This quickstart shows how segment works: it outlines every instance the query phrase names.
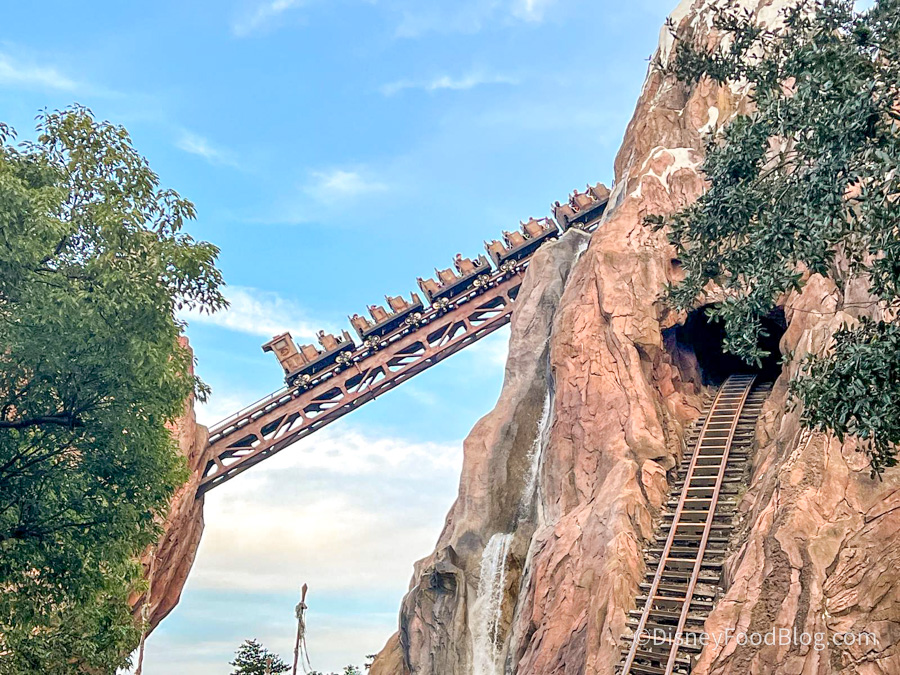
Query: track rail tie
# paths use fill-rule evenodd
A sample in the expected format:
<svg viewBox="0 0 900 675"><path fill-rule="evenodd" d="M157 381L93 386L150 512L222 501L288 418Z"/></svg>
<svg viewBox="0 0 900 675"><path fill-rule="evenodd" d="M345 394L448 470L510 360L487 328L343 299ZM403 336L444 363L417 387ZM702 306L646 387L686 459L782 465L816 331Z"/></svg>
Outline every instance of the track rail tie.
<svg viewBox="0 0 900 675"><path fill-rule="evenodd" d="M641 583L637 609L628 612L627 625L634 633L622 650L623 660L617 670L622 675L670 675L690 672L693 656L702 649L698 644L682 639L702 626L719 593L719 581L727 552L732 519L755 433L755 424L769 389L764 386L754 387L757 379L752 375L736 375L727 379L705 406L699 427L690 427L685 436L686 451L680 466L684 476L674 483L673 495L667 502L668 509L661 515L661 529L654 542L645 551L647 562L655 571L648 569L645 582ZM649 631L654 631L651 642L645 642Z"/></svg>

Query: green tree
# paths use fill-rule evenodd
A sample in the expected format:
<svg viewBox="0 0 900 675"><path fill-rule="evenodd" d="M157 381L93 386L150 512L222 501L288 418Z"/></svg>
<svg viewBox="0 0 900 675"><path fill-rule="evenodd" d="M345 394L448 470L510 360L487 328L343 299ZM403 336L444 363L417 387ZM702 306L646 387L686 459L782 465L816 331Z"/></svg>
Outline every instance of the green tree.
<svg viewBox="0 0 900 675"><path fill-rule="evenodd" d="M126 599L141 577L136 557L159 536L159 524L174 490L186 479L186 468L167 425L182 414L187 396L207 392L192 374L189 353L177 343L183 327L175 312L187 306L211 312L224 305L214 245L194 241L181 231L185 220L194 217L194 207L171 190L160 189L158 177L133 147L125 129L95 120L87 109L77 107L39 116L37 141L15 145L13 131L0 124L0 587L0 674L111 673L125 664L138 639Z"/></svg>
<svg viewBox="0 0 900 675"><path fill-rule="evenodd" d="M256 640L251 639L245 641L238 649L234 660L229 664L235 667L231 675L275 675L288 671L290 667L281 658L267 650Z"/></svg>
<svg viewBox="0 0 900 675"><path fill-rule="evenodd" d="M748 13L733 6L717 12L714 25L727 39L714 49L688 35L681 35L668 73L692 84L705 76L722 85L749 86L754 110L736 117L709 138L704 168L710 188L695 204L672 218L651 218L657 225L668 225L687 277L670 291L671 302L682 311L696 306L710 281L723 288L725 300L710 310L726 329L725 348L751 362L760 361L761 320L787 292L801 289L808 273L826 275L842 289L852 280L866 287L873 300L861 307L840 306L862 317L836 333L830 353L807 358L791 389L803 406L804 422L810 426L860 438L872 461L873 474L895 464L895 448L900 439L900 329L893 319L900 307L900 125L900 1L879 0L867 11L855 12L852 0L804 1L784 13L782 25L766 27L755 24Z"/></svg>

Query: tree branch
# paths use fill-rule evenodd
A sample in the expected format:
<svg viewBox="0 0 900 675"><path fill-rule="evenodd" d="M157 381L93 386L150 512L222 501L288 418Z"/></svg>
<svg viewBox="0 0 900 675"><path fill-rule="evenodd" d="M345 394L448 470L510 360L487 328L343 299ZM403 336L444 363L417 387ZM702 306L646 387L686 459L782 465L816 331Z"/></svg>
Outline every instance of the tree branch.
<svg viewBox="0 0 900 675"><path fill-rule="evenodd" d="M70 428L83 426L81 420L73 413L65 413L61 414L40 416L15 420L0 420L0 429L23 429L35 426L51 425L62 426Z"/></svg>

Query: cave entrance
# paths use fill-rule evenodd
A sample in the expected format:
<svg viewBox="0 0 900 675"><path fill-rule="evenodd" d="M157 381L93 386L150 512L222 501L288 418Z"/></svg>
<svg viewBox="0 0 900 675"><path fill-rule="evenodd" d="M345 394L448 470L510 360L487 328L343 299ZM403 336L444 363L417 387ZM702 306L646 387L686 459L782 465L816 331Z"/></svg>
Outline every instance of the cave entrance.
<svg viewBox="0 0 900 675"><path fill-rule="evenodd" d="M763 380L772 381L781 373L779 342L787 327L783 309L779 307L763 319L764 334L760 339L760 346L769 353L760 367L748 364L739 357L724 351L722 347L725 335L724 325L711 319L705 306L689 313L685 323L669 329L670 334L667 338L674 339L676 352L683 353L693 353L699 370L703 385L719 386L729 375L751 373L758 374Z"/></svg>

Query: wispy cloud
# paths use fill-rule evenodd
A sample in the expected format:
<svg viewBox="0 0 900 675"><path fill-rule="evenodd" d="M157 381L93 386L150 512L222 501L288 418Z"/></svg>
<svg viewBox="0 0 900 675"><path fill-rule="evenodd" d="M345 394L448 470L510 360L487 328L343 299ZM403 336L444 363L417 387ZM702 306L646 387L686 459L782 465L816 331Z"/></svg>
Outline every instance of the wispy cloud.
<svg viewBox="0 0 900 675"><path fill-rule="evenodd" d="M277 293L248 287L230 286L225 289L225 295L230 304L229 308L212 314L204 314L194 311L184 312L182 316L186 321L218 326L234 331L269 338L277 334L290 331L294 338L310 341L315 339L315 334L318 329L328 329L328 326L314 324L310 321L306 312L298 304L281 296Z"/></svg>
<svg viewBox="0 0 900 675"><path fill-rule="evenodd" d="M554 4L555 0L516 0L513 4L511 9L513 16L519 19L530 22L537 23L543 21L547 9Z"/></svg>
<svg viewBox="0 0 900 675"><path fill-rule="evenodd" d="M467 350L468 357L474 359L481 369L501 369L505 367L509 352L509 329L502 329L492 335L477 342Z"/></svg>
<svg viewBox="0 0 900 675"><path fill-rule="evenodd" d="M401 38L417 38L428 33L455 33L472 34L494 25L508 25L518 22L539 23L543 21L547 10L557 0L455 0L451 2L422 2L418 0L357 0L369 4L378 4L387 12L398 17L395 35ZM253 5L234 19L231 26L233 34L238 37L244 37L276 27L290 11L310 7L318 0L264 0Z"/></svg>
<svg viewBox="0 0 900 675"><path fill-rule="evenodd" d="M497 107L482 111L474 118L480 125L522 132L551 131L569 132L576 131L581 132L587 130L598 133L591 137L598 142L608 134L615 133L616 118L614 112L601 107L566 107L558 105L551 101L534 101L526 105Z"/></svg>
<svg viewBox="0 0 900 675"><path fill-rule="evenodd" d="M39 64L18 60L6 54L0 53L0 85L12 87L72 92L79 88L79 83L63 73L53 66Z"/></svg>
<svg viewBox="0 0 900 675"><path fill-rule="evenodd" d="M236 412L243 409L254 401L254 397L245 396L226 393L221 395L216 388L205 402L195 404L196 417L198 422L207 426L212 426Z"/></svg>
<svg viewBox="0 0 900 675"><path fill-rule="evenodd" d="M440 530L443 514L451 503L462 457L461 442L439 443L417 442L390 436L376 436L345 425L339 429L328 428L278 454L252 472L209 495L201 564L196 569L191 580L195 588L250 592L293 591L297 584L296 571L300 570L318 592L346 592L352 597L378 588L404 588L414 560L428 552Z"/></svg>
<svg viewBox="0 0 900 675"><path fill-rule="evenodd" d="M363 172L359 170L332 169L323 171L311 171L311 181L305 186L304 191L311 196L321 200L345 199L387 190L388 186L379 180L365 176Z"/></svg>
<svg viewBox="0 0 900 675"><path fill-rule="evenodd" d="M294 645L290 622L300 583L310 584L308 643L316 668L337 673L349 662L361 663L363 655L376 652L396 629L396 604L407 589L415 560L430 553L456 492L462 455L461 442L433 443L419 442L342 425L325 429L285 450L206 496L204 534L187 589L176 613L150 636L143 671L149 675L189 672L205 675L219 674L241 640L252 635L277 652L289 654Z"/></svg>
<svg viewBox="0 0 900 675"><path fill-rule="evenodd" d="M268 0L257 5L250 11L235 20L232 24L232 33L239 37L244 37L261 29L268 25L290 9L301 7L307 4L309 0Z"/></svg>
<svg viewBox="0 0 900 675"><path fill-rule="evenodd" d="M183 151L201 157L212 165L237 167L238 163L233 153L217 146L201 135L185 130L180 135L176 142L176 146Z"/></svg>
<svg viewBox="0 0 900 675"><path fill-rule="evenodd" d="M342 217L354 210L361 202L363 197L378 199L398 189L396 179L381 178L385 171L375 172L361 164L354 167L336 168L308 169L303 177L298 177L293 188L274 198L268 206L268 213L261 216L256 212L248 218L248 222L259 223L300 224L332 222L345 222Z"/></svg>
<svg viewBox="0 0 900 675"><path fill-rule="evenodd" d="M518 84L518 79L500 74L493 74L477 71L458 77L454 77L447 75L440 75L427 80L400 80L383 85L380 89L381 93L386 96L392 96L402 91L413 89L429 92L434 92L443 90L460 91L472 89L479 86L500 84L505 85L513 85Z"/></svg>
<svg viewBox="0 0 900 675"><path fill-rule="evenodd" d="M428 33L452 33L473 34L492 27L513 25L518 22L539 23L544 20L546 11L556 0L459 0L444 5L416 2L402 2L398 8L400 19L395 36L402 38L417 38Z"/></svg>

